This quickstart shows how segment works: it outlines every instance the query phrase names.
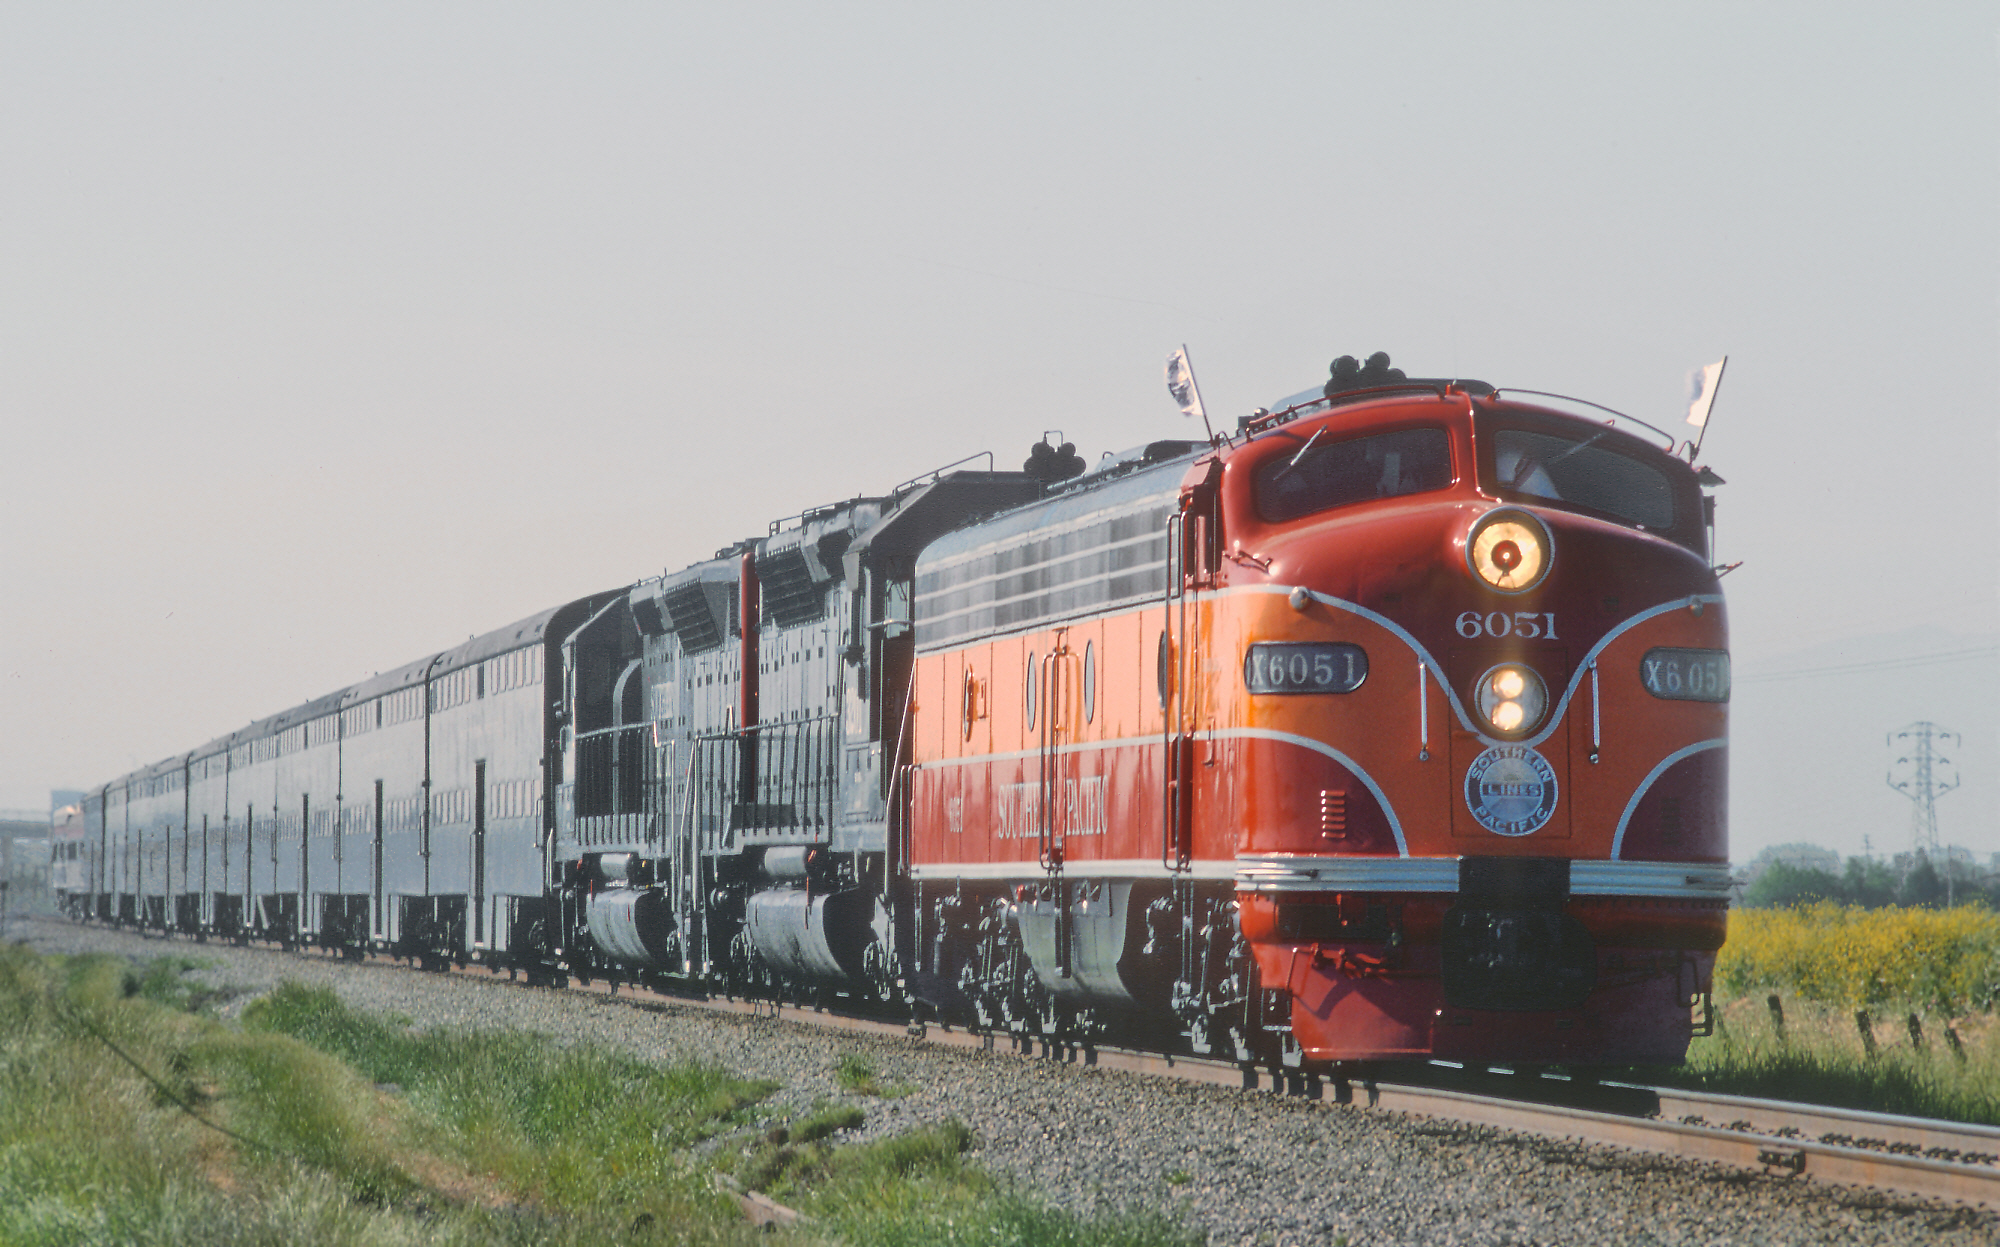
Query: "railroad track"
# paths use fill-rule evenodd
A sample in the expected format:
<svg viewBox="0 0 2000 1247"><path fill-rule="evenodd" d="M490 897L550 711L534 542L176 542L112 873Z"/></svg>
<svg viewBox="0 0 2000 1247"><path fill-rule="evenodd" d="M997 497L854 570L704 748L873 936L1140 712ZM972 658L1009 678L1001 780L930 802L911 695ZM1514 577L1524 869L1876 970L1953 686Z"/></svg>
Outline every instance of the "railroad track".
<svg viewBox="0 0 2000 1247"><path fill-rule="evenodd" d="M1033 1037L891 1021L763 1000L667 993L596 979L566 988L620 998L643 1008L683 1007L761 1017L950 1047L1006 1052L1083 1066L1311 1099L1337 1107L1395 1112L1725 1165L1783 1178L1876 1189L1885 1192L2000 1209L2000 1128L1802 1104L1611 1082L1584 1082L1536 1074L1475 1071L1433 1065L1407 1067L1378 1077L1322 1075L1107 1047L1052 1043ZM476 966L450 971L503 984L513 980L500 969ZM388 958L370 957L363 965L420 972ZM334 954L293 950L338 961Z"/></svg>
<svg viewBox="0 0 2000 1247"><path fill-rule="evenodd" d="M1410 1081L1306 1076L1225 1062L1112 1049L1089 1049L1016 1042L1009 1037L938 1028L905 1028L859 1019L841 1019L839 1025L882 1033L910 1033L931 1043L1015 1051L1085 1065L1249 1090L1298 1095L1345 1107L1384 1110L1729 1165L1783 1177L1861 1187L2000 1209L2000 1128L1794 1103L1616 1083L1580 1084L1542 1076L1480 1077L1413 1067ZM827 1016L809 1010L765 1012L827 1025ZM1490 1088L1482 1091L1450 1086L1453 1081ZM731 1006L751 1013L759 1006Z"/></svg>

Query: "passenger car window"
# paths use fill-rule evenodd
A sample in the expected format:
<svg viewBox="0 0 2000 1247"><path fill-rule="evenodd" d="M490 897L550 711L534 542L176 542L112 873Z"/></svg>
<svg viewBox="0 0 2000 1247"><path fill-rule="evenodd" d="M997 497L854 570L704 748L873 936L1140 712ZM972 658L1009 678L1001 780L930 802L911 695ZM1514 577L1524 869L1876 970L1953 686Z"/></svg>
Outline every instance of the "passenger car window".
<svg viewBox="0 0 2000 1247"><path fill-rule="evenodd" d="M1277 455L1261 464L1255 472L1254 491L1258 513L1266 522L1280 522L1354 503L1447 488L1452 480L1449 436L1443 428L1418 428L1340 440L1327 440L1324 427L1300 450Z"/></svg>

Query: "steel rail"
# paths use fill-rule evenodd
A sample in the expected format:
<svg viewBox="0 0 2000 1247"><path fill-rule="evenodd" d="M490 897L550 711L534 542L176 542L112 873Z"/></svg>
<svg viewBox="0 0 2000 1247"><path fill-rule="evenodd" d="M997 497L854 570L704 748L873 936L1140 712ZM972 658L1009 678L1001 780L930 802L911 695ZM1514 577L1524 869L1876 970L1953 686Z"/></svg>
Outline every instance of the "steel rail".
<svg viewBox="0 0 2000 1247"><path fill-rule="evenodd" d="M1243 1090L1298 1096L1347 1108L1387 1111L1736 1167L1786 1179L1815 1181L2000 1209L2000 1128L1796 1103L1613 1082L1583 1083L1558 1078L1509 1076L1505 1095L1445 1086L1242 1065L1229 1061L1079 1044L936 1024L896 1022L759 999L675 993L601 978L575 979L569 987L657 1011L685 1007L955 1048L1011 1052L1025 1057ZM1414 1065L1410 1076L1491 1087L1495 1076ZM359 962L315 949L292 949L349 965L418 971L418 967L376 953ZM475 965L456 969L501 983L504 967ZM1585 1106L1591 1101L1624 1106L1617 1111ZM1586 1104L1551 1103L1554 1098L1578 1099Z"/></svg>
<svg viewBox="0 0 2000 1247"><path fill-rule="evenodd" d="M1901 1194L2000 1208L2000 1169L1990 1164L1956 1161L1804 1138L1803 1120L1822 1125L1857 1127L1856 1116L1891 1121L1881 1114L1846 1114L1840 1110L1770 1101L1738 1101L1760 1105L1767 1124L1760 1128L1739 1117L1726 1126L1691 1122L1642 1117L1433 1088L1386 1084L1355 1084L1369 1106L1723 1164L1776 1175L1885 1190ZM1907 1124L1902 1128L1934 1140L1966 1140L1981 1128L1912 1119L1893 1119ZM1701 1096L1661 1089L1661 1104L1720 1109L1738 1098Z"/></svg>
<svg viewBox="0 0 2000 1247"><path fill-rule="evenodd" d="M1657 1088L1660 1117L1694 1125L1720 1125L1724 1128L1790 1138L1790 1131L1826 1143L1952 1160L1992 1169L2000 1159L2000 1128L1857 1110L1836 1109L1800 1103Z"/></svg>

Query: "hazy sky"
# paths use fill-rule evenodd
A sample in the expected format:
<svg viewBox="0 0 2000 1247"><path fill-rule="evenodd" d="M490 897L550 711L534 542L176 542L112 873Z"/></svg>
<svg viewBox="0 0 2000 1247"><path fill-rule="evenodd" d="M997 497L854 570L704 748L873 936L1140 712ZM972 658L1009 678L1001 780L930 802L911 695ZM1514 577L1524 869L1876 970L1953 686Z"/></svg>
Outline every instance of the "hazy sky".
<svg viewBox="0 0 2000 1247"><path fill-rule="evenodd" d="M1997 474L2000 470L2000 48L1994 5L1177 5L105 4L0 2L0 680L0 806L41 806L50 786L89 785L565 599L679 566L812 505L874 491L984 448L1009 467L1044 430L1061 429L1087 456L1187 431L1160 379L1165 354L1187 342L1210 408L1226 418L1320 381L1333 355L1388 349L1409 370L1582 395L1663 424L1678 418L1688 368L1731 354L1704 459L1725 477L1720 518L1738 676L1734 831L1740 856L1779 839L1893 848L1908 808L1881 784L1882 733L1925 715L1964 732L1965 788L1940 805L1948 836L2000 851ZM1972 660L1855 675L1852 663L1983 646ZM1751 680L1816 664L1844 667L1813 678Z"/></svg>

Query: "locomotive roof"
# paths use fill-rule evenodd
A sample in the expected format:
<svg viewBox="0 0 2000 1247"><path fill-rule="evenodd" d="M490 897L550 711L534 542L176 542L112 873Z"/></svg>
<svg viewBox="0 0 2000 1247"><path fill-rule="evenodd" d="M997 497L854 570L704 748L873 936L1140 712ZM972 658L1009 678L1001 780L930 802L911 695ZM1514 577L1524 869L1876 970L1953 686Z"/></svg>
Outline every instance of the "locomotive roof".
<svg viewBox="0 0 2000 1247"><path fill-rule="evenodd" d="M1555 393L1509 387L1497 387L1472 379L1415 379L1384 386L1325 394L1316 390L1303 391L1278 401L1275 407L1238 419L1238 434L1251 443L1281 427L1336 414L1344 406L1367 404L1377 407L1414 405L1428 398L1446 402L1452 392L1478 399L1487 412L1518 412L1544 418L1583 423L1633 444L1634 449L1682 464L1673 454L1674 436L1628 414L1591 401ZM1571 410L1513 397L1551 399L1589 411ZM1635 426L1668 443L1663 448L1630 426Z"/></svg>
<svg viewBox="0 0 2000 1247"><path fill-rule="evenodd" d="M1347 404L1375 400L1402 392L1429 392L1441 394L1447 387L1472 395L1485 396L1496 392L1495 387L1486 382L1467 378L1411 378L1379 386L1357 387L1327 393L1324 384L1278 399L1265 410L1269 413L1295 412L1304 415L1310 408L1323 407L1330 408ZM1250 416L1239 419L1239 428L1258 417Z"/></svg>
<svg viewBox="0 0 2000 1247"><path fill-rule="evenodd" d="M960 527L931 542L917 558L913 617L919 651L1062 620L1159 595L1166 586L1167 556L1165 531L1194 450L1129 470L1090 475L1045 498Z"/></svg>
<svg viewBox="0 0 2000 1247"><path fill-rule="evenodd" d="M1206 443L1153 443L1177 449L1155 462L1115 455L1116 465L1138 464L1130 470L1092 472L1067 483L1060 491L955 529L931 542L917 558L920 569L1032 532L1065 525L1097 513L1133 509L1155 498L1175 497L1190 461L1208 450Z"/></svg>
<svg viewBox="0 0 2000 1247"><path fill-rule="evenodd" d="M905 493L899 493L897 508L855 540L847 557L863 564L920 557L936 535L978 524L985 517L1043 496L1044 486L1035 478L1021 472L956 471L943 474Z"/></svg>

